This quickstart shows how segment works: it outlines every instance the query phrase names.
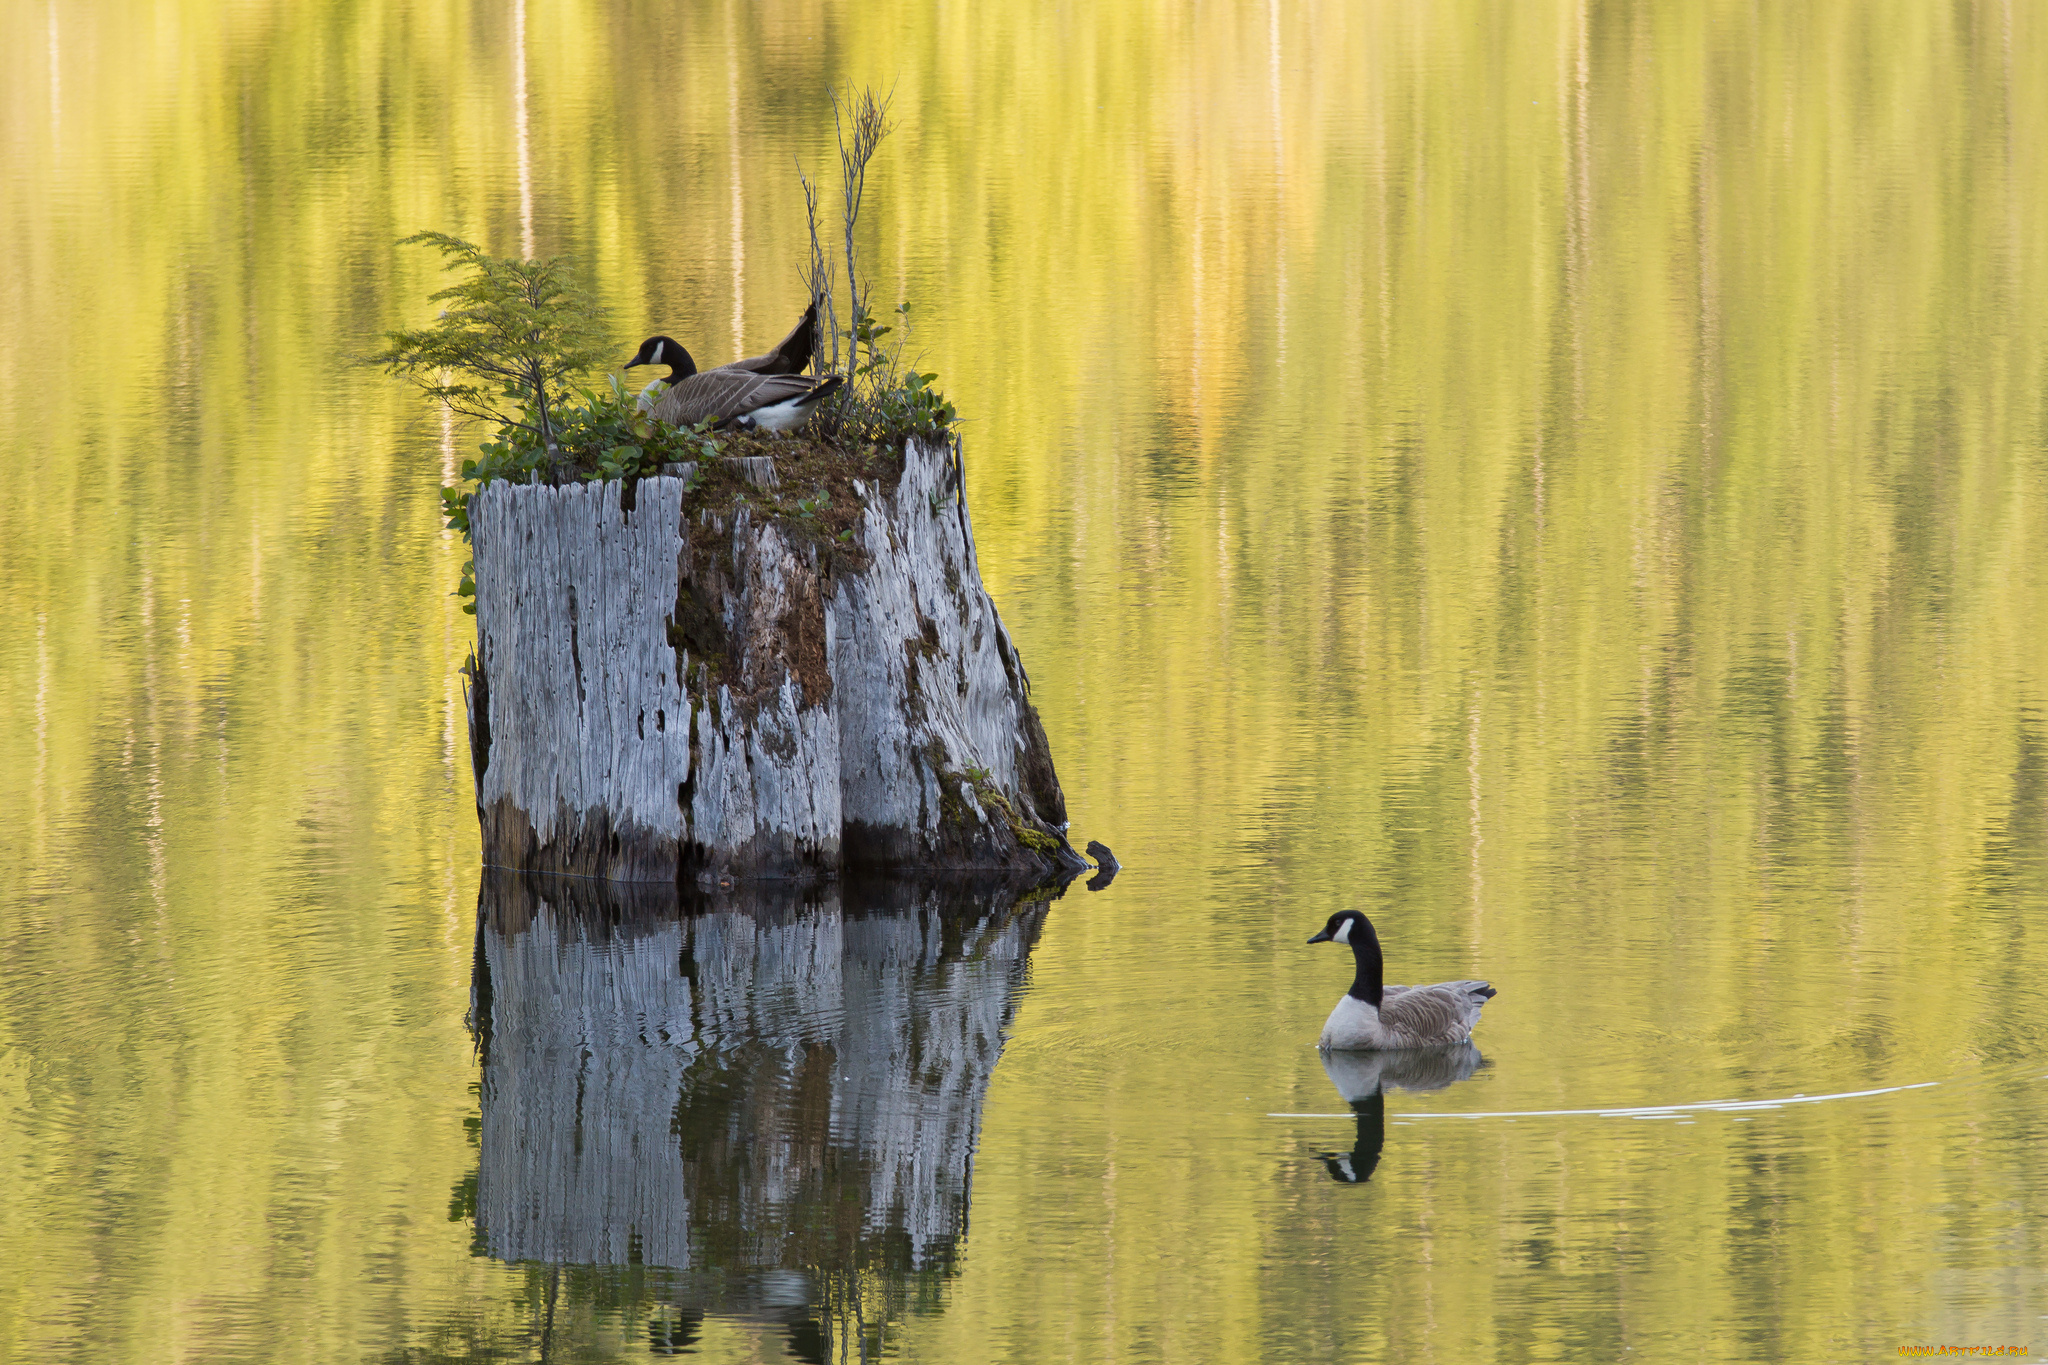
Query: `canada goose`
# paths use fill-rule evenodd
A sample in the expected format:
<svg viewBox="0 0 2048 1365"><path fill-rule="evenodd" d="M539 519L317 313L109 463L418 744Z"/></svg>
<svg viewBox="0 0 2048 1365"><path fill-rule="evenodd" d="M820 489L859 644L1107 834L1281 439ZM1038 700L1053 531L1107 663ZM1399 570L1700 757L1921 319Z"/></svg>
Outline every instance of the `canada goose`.
<svg viewBox="0 0 2048 1365"><path fill-rule="evenodd" d="M809 366L816 339L817 300L813 300L799 321L782 341L763 355L731 362L714 370L736 370L769 375L799 375ZM661 393L685 377L676 366L676 358L688 355L679 344L664 336L650 337L627 368L640 364L671 364L671 373L667 378L649 382L635 404L641 412L651 414Z"/></svg>
<svg viewBox="0 0 2048 1365"><path fill-rule="evenodd" d="M1321 1052L1324 1071L1356 1116L1356 1138L1351 1153L1319 1153L1332 1180L1348 1184L1365 1183L1377 1167L1385 1141L1384 1091L1389 1088L1422 1091L1443 1089L1467 1078L1485 1061L1475 1046L1468 1042L1445 1047L1369 1052Z"/></svg>
<svg viewBox="0 0 2048 1365"><path fill-rule="evenodd" d="M1324 930L1308 940L1310 944L1329 942L1349 944L1357 967L1353 984L1329 1016L1318 1042L1319 1048L1342 1050L1386 1050L1437 1046L1466 1042L1485 1002L1497 993L1487 982L1466 980L1417 987L1383 986L1383 958L1379 941L1369 918L1352 909L1331 916Z"/></svg>
<svg viewBox="0 0 2048 1365"><path fill-rule="evenodd" d="M649 337L624 368L667 362L671 367L667 390L652 402L651 417L673 426L691 426L710 419L715 425L778 431L787 430L807 418L821 402L844 383L843 376L831 375L820 379L798 374L762 373L730 366L699 372L688 351L669 337Z"/></svg>

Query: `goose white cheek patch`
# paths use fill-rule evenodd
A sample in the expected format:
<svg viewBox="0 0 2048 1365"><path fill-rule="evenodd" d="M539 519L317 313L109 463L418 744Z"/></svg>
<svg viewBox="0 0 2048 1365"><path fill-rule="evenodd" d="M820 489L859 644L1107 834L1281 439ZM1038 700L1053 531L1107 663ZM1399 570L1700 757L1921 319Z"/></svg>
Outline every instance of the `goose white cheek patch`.
<svg viewBox="0 0 2048 1365"><path fill-rule="evenodd" d="M1334 942L1342 944L1348 944L1350 933L1354 922L1346 919L1333 937Z"/></svg>
<svg viewBox="0 0 2048 1365"><path fill-rule="evenodd" d="M662 363L662 357L665 350L665 343L657 343L649 362L652 364L658 364Z"/></svg>

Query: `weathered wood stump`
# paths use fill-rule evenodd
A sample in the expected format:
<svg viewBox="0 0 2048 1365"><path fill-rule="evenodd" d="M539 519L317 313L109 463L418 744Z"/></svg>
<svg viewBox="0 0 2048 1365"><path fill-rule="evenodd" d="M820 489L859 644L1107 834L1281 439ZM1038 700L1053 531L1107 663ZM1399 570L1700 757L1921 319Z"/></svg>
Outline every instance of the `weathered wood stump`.
<svg viewBox="0 0 2048 1365"><path fill-rule="evenodd" d="M914 441L843 487L857 509L842 533L803 510L802 470L785 471L777 490L752 467L715 497L683 475L566 486L487 484L471 500L479 647L470 667L469 718L485 864L639 881L714 883L736 877L831 876L846 868L1000 869L1045 875L1086 866L1065 842L1065 804L1023 665L982 583L954 445Z"/></svg>

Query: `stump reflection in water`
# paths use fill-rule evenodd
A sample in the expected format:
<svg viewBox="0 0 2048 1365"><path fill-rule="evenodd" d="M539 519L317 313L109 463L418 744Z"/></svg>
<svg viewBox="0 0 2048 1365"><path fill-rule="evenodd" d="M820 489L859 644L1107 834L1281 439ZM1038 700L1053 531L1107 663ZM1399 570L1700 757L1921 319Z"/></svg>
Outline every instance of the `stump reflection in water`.
<svg viewBox="0 0 2048 1365"><path fill-rule="evenodd" d="M967 1229L969 1177L983 1100L1048 905L959 881L747 889L683 902L667 888L491 871L480 893L474 1012L482 1067L479 1171L474 1199L477 1249L497 1259L583 1269L560 1279L565 1298L688 1325L705 1313L785 1320L799 1356L853 1336L862 1356L913 1299L933 1302Z"/></svg>

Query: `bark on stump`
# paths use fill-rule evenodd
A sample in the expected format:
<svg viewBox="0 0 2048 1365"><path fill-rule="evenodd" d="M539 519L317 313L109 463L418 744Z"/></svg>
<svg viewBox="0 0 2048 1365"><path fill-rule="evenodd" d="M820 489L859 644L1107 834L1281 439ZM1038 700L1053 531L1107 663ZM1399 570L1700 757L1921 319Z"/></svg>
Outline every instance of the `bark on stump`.
<svg viewBox="0 0 2048 1365"><path fill-rule="evenodd" d="M1041 876L1086 866L1064 841L1065 804L1023 665L981 582L956 445L910 442L899 478L855 481L862 510L847 543L743 501L713 508L678 476L564 486L487 484L470 501L479 642L467 701L485 864L624 880L711 883L735 877L833 876L843 869L999 869Z"/></svg>

